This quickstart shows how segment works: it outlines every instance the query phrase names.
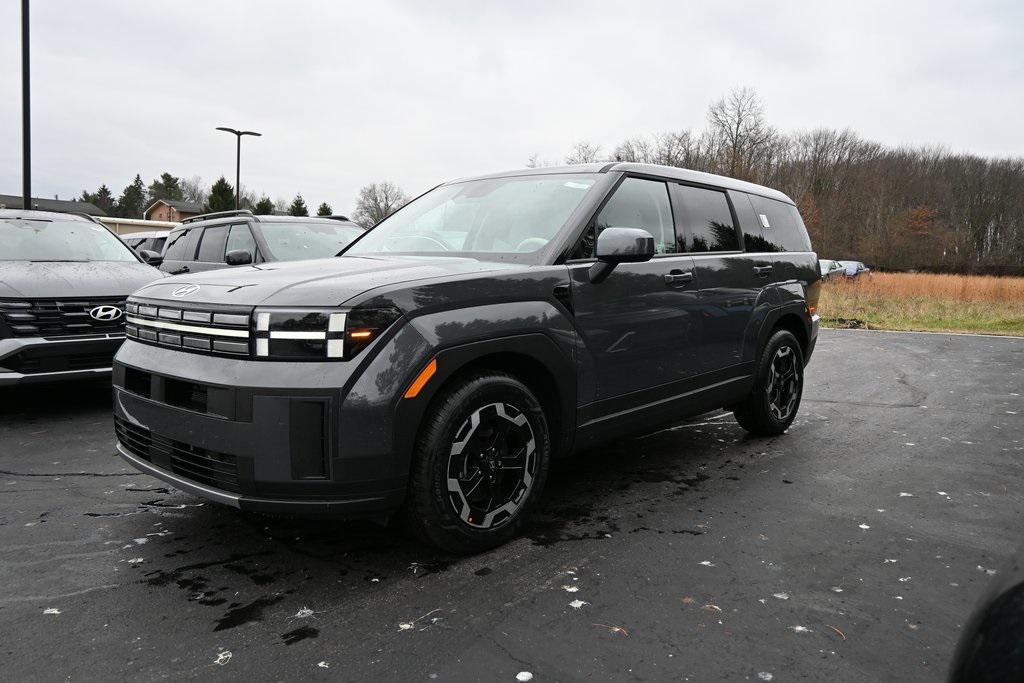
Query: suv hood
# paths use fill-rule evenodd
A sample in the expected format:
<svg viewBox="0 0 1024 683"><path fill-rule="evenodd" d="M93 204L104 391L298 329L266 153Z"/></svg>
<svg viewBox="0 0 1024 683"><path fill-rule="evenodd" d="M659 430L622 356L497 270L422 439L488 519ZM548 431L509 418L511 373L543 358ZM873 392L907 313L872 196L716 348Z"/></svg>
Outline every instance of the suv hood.
<svg viewBox="0 0 1024 683"><path fill-rule="evenodd" d="M35 298L70 298L125 297L144 285L163 278L163 273L149 265L137 262L94 261L87 262L0 261L0 298L30 299Z"/></svg>
<svg viewBox="0 0 1024 683"><path fill-rule="evenodd" d="M325 259L291 262L276 262L175 276L153 283L137 292L138 297L166 299L190 303L290 306L334 306L343 304L353 297L380 286L433 278L520 267L516 264L484 262L469 258L445 257L376 256L333 257ZM174 297L174 292L186 285L197 285L197 289Z"/></svg>

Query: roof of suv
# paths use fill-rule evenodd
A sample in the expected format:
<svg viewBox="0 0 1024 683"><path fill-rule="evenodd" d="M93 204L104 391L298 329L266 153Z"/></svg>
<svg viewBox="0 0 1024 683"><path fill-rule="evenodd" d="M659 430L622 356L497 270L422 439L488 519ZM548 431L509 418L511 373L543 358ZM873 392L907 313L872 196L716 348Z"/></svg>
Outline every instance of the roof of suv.
<svg viewBox="0 0 1024 683"><path fill-rule="evenodd" d="M792 204L796 203L785 194L777 190L756 184L719 175L677 167L643 163L623 162L605 162L574 165L531 168L462 178L449 182L452 183L491 178L566 173L580 174L618 172L645 174L695 183L708 185L750 193Z"/></svg>
<svg viewBox="0 0 1024 683"><path fill-rule="evenodd" d="M183 220L175 230L190 227L207 222L225 220L239 217L257 222L302 222L306 223L313 222L350 225L356 227L360 227L346 216L341 215L323 216L264 215L260 214L254 214L250 211L243 209L209 213L191 217Z"/></svg>
<svg viewBox="0 0 1024 683"><path fill-rule="evenodd" d="M42 220L67 220L100 223L94 218L85 214L37 210L8 209L0 208L0 219L18 218Z"/></svg>

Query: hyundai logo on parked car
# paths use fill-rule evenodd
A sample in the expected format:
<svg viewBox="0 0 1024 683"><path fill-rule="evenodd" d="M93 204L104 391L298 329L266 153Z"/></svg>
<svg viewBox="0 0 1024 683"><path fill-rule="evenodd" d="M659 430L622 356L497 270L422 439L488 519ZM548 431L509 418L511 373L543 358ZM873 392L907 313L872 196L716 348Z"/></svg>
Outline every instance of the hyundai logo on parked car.
<svg viewBox="0 0 1024 683"><path fill-rule="evenodd" d="M120 319L124 313L119 307L107 305L103 305L92 308L89 312L90 317L98 321L112 321Z"/></svg>
<svg viewBox="0 0 1024 683"><path fill-rule="evenodd" d="M172 296L177 297L184 297L189 295L199 290L201 288L197 285L186 285L176 289L172 292Z"/></svg>

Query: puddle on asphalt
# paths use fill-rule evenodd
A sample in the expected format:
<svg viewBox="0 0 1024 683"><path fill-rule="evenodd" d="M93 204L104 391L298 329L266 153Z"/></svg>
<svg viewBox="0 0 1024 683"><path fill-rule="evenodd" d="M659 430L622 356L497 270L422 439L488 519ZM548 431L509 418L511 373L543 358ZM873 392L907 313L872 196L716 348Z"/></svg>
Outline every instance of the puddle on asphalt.
<svg viewBox="0 0 1024 683"><path fill-rule="evenodd" d="M422 580L474 560L446 555L415 542L396 529L365 521L309 520L262 516L217 506L165 488L140 485L122 489L126 494L144 494L149 498L120 511L95 510L83 514L106 524L129 528L127 537L144 537L155 528L160 532L146 545L130 552L147 554L135 568L139 583L152 590L176 589L187 603L211 609L210 630L218 633L263 620L265 611L305 588L328 585L341 596L350 591L357 595L389 586L399 579ZM743 434L734 422L725 420L687 430L685 423L653 434L613 442L605 447L555 464L550 472L544 502L522 534L535 546L550 548L565 543L608 540L622 533L697 535L703 533L682 519L676 528L657 529L641 524L630 514L632 526L623 523L616 510L641 504L652 506L669 495L701 495L702 485L714 476L707 472L729 468L715 479L742 472L742 462L729 465ZM299 623L279 637L286 646L318 637L318 629ZM494 571L486 566L475 569L474 576L486 577Z"/></svg>

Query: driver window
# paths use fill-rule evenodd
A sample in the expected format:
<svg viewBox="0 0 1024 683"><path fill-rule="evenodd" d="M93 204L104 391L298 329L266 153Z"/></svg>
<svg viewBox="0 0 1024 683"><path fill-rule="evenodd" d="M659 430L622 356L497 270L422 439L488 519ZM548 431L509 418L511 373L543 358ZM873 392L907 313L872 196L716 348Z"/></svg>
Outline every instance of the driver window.
<svg viewBox="0 0 1024 683"><path fill-rule="evenodd" d="M655 238L655 254L673 253L677 251L671 207L666 183L638 178L626 178L598 214L592 228L586 232L572 255L574 259L593 258L596 239L602 230L609 227L628 227L646 229Z"/></svg>

